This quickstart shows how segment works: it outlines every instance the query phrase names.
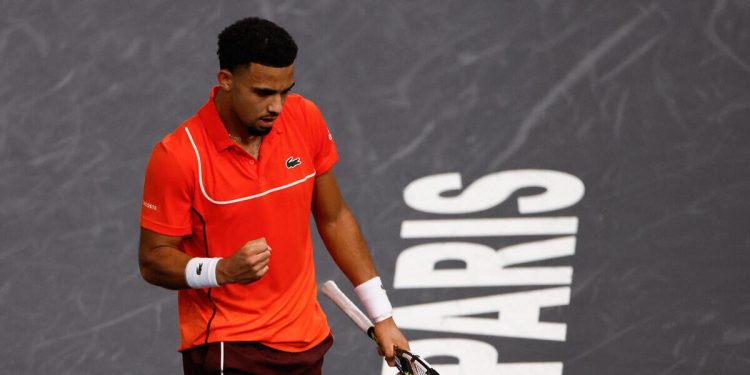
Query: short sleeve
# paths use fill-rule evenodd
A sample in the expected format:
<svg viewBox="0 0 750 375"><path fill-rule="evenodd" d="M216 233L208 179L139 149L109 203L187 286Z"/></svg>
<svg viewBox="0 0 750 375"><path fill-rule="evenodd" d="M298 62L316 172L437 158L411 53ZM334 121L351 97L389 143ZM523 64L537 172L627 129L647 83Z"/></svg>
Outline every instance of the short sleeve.
<svg viewBox="0 0 750 375"><path fill-rule="evenodd" d="M174 155L169 152L163 143L159 143L154 149L148 164L145 176L141 214L141 226L145 228L161 234L175 236L183 236L191 234L192 230L191 213L193 184L191 180L187 177Z"/></svg>
<svg viewBox="0 0 750 375"><path fill-rule="evenodd" d="M322 175L334 166L338 159L338 155L335 143L332 135L320 111L315 104L308 100L305 100L305 113L306 119L311 130L312 138L312 147L315 167L317 175Z"/></svg>

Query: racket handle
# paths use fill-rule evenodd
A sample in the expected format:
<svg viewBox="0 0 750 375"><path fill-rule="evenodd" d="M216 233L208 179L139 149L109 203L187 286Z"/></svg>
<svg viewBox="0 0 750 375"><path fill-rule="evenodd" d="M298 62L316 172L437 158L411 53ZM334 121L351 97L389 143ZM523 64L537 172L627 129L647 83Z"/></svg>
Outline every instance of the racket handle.
<svg viewBox="0 0 750 375"><path fill-rule="evenodd" d="M365 333L372 338L374 338L374 330L373 325L369 318L342 292L334 281L330 280L324 283L321 287L321 292L329 298Z"/></svg>
<svg viewBox="0 0 750 375"><path fill-rule="evenodd" d="M321 292L329 298L369 337L377 343L374 327L370 319L342 292L334 281L330 280L322 284L320 288ZM412 365L409 362L403 355L396 355L397 367L403 375L413 375ZM394 349L399 350L396 346Z"/></svg>

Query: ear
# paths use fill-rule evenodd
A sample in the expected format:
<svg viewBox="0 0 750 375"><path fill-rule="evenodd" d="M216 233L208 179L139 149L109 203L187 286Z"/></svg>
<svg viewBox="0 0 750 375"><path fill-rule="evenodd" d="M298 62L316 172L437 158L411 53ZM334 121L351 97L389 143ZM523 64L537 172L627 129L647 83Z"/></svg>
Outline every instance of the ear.
<svg viewBox="0 0 750 375"><path fill-rule="evenodd" d="M233 74L229 70L225 69L221 69L217 74L217 79L218 83L222 90L229 92L231 91L233 83Z"/></svg>

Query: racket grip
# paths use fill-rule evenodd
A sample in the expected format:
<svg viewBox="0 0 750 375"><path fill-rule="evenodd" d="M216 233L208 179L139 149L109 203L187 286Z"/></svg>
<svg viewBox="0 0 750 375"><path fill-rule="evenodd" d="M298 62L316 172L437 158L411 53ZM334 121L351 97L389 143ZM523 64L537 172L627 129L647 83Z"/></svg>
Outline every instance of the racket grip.
<svg viewBox="0 0 750 375"><path fill-rule="evenodd" d="M330 280L324 283L321 287L321 292L332 300L359 328L369 336L370 336L369 330L373 329L372 337L374 337L374 330L373 325L369 318L341 291L334 281Z"/></svg>

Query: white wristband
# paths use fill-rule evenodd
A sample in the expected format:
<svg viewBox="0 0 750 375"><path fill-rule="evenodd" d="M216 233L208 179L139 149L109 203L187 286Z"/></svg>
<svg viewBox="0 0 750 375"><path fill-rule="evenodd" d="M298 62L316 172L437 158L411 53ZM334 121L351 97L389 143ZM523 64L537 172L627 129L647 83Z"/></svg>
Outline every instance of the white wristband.
<svg viewBox="0 0 750 375"><path fill-rule="evenodd" d="M188 262L185 271L185 276L188 287L199 289L204 288L216 287L220 286L216 278L216 267L218 263L222 258L205 258L195 257Z"/></svg>
<svg viewBox="0 0 750 375"><path fill-rule="evenodd" d="M380 277L375 277L355 287L355 292L364 306L369 316L375 324L391 317L393 312L392 306L388 298Z"/></svg>

